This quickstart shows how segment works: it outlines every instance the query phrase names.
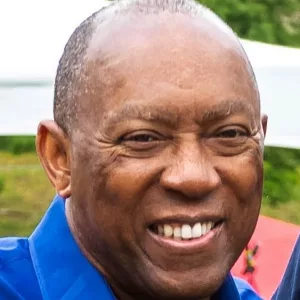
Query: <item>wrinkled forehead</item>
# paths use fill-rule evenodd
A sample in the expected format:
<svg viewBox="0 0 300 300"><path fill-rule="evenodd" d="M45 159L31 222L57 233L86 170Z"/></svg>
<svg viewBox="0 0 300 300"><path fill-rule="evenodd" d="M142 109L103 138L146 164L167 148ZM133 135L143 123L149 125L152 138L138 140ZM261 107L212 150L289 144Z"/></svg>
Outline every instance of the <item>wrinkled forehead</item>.
<svg viewBox="0 0 300 300"><path fill-rule="evenodd" d="M110 20L99 25L90 43L86 56L90 86L99 101L100 93L105 100L100 107L104 108L113 99L117 104L127 99L152 103L168 98L174 101L180 101L183 97L200 103L210 102L217 105L219 101L232 100L246 101L259 113L259 101L256 86L253 79L252 72L243 50L234 35L229 33L225 26L194 17L183 15L174 15L167 14L159 16L155 15L145 16L143 20L125 15L114 22ZM189 101L181 101L184 103L189 105Z"/></svg>

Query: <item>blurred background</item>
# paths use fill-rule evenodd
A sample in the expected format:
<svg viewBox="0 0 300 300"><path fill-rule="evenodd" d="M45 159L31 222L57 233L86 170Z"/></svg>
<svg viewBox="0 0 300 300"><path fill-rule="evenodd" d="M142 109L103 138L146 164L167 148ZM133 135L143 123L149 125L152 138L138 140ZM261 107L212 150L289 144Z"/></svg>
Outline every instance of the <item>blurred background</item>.
<svg viewBox="0 0 300 300"><path fill-rule="evenodd" d="M0 236L16 235L21 236L30 234L47 208L55 192L46 177L35 153L35 134L39 119L52 118L53 85L55 72L66 41L77 25L92 13L108 3L100 0L73 1L67 0L53 1L25 0L1 1L0 8L0 35L1 39L0 56ZM238 34L254 68L261 94L263 112L269 114L269 125L265 151L265 173L264 194L261 212L262 218L259 224L258 235L253 237L262 244L261 254L264 249L277 247L266 239L266 235L275 231L277 242L283 242L282 236L289 236L283 229L292 234L286 254L280 254L282 261L280 272L283 270L300 227L286 224L300 225L300 41L300 0L202 0L201 2L221 16ZM260 228L265 220L274 221L274 219L288 222L263 225L263 234ZM281 272L274 281L279 282ZM238 275L241 270L235 270Z"/></svg>

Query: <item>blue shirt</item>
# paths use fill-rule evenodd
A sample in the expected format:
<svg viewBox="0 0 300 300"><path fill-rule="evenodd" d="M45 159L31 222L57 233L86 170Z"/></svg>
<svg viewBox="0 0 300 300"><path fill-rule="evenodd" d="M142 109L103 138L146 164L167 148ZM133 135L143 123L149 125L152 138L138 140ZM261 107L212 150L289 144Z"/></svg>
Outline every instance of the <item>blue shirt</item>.
<svg viewBox="0 0 300 300"><path fill-rule="evenodd" d="M284 275L280 284L272 298L272 300L300 300L300 237L298 239L292 253L291 257Z"/></svg>
<svg viewBox="0 0 300 300"><path fill-rule="evenodd" d="M92 265L81 252L74 239L69 229L65 214L65 202L61 197L57 196L52 203L49 209L36 229L29 238L4 238L0 239L0 300L15 300L19 299L34 300L44 299L45 300L72 300L76 299L85 300L97 299L106 300L113 300L114 298L112 291L104 278ZM220 289L214 297L214 299L225 300L261 300L246 282L239 279L235 279L229 274Z"/></svg>

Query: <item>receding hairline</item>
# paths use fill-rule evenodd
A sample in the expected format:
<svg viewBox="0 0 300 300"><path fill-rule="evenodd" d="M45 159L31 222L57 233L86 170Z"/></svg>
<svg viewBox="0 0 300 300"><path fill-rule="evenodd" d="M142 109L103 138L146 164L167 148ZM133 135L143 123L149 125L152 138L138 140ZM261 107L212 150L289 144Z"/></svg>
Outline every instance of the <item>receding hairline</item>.
<svg viewBox="0 0 300 300"><path fill-rule="evenodd" d="M176 0L172 1L156 0L125 0L121 1L114 1L109 5L100 9L83 22L74 32L67 43L62 57L59 64L55 85L54 112L55 119L59 126L68 134L70 130L71 125L77 117L76 107L80 107L79 98L79 83L84 82L84 76L82 71L88 60L87 54L93 39L96 35L106 34L100 31L103 23L116 19L117 16L124 15L135 16L135 18L141 18L146 15L156 15L164 13L171 14L181 14L197 18L215 25L217 29L223 32L234 39L237 47L241 49L245 57L246 62L253 76L256 85L256 82L252 68L247 56L241 44L232 29L214 13L204 6L192 0ZM89 32L84 37L82 33L85 30ZM73 64L74 56L77 64ZM95 46L101 47L100 44ZM100 61L103 58L99 57Z"/></svg>
<svg viewBox="0 0 300 300"><path fill-rule="evenodd" d="M154 0L125 0L121 1L114 1L109 5L96 12L93 21L93 33L89 40L90 43L96 35L105 35L106 33L102 28L108 21L112 21L110 25L115 25L119 21L118 17L127 16L135 19L128 20L132 23L138 21L144 22L142 18L148 16L153 16L157 17L162 16L187 16L195 21L198 20L212 25L216 31L224 33L224 37L231 38L239 48L243 48L235 32L221 19L212 11L205 6L193 0L176 0L172 1ZM164 5L165 4L166 9L160 8L156 8Z"/></svg>
<svg viewBox="0 0 300 300"><path fill-rule="evenodd" d="M236 44L237 48L240 48L245 55L245 52L235 32L215 13L204 5L194 0L174 0L170 1L166 0L114 0L109 4L104 6L93 14L83 22L80 26L90 19L90 25L92 33L88 39L87 42L85 54L83 58L83 64L87 58L86 52L90 47L94 37L98 35L103 35L107 34L102 29L106 22L113 20L112 25L118 22L118 17L123 16L128 16L135 17L135 21L138 20L143 21L142 18L149 15L158 16L158 15L169 14L170 16L179 15L194 17L194 20L199 20L209 23L214 26L216 30L224 33L224 38L227 34L227 37L232 39Z"/></svg>

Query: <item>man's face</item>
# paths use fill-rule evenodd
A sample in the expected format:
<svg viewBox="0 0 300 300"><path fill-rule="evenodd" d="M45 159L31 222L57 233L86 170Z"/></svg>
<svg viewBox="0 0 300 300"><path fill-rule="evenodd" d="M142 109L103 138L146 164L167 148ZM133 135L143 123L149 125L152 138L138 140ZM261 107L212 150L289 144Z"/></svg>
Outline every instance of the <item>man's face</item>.
<svg viewBox="0 0 300 300"><path fill-rule="evenodd" d="M81 125L72 137L71 176L72 195L71 204L73 228L77 239L85 252L106 276L113 289L135 294L138 299L146 299L146 295L162 299L186 299L196 297L207 297L216 291L252 235L258 217L262 191L262 133L257 92L242 53L235 42L211 26L200 24L185 17L172 20L171 16L169 21L160 23L148 22L136 28L129 21L120 28L116 25L108 28L107 38L96 34L87 53L85 93L82 94L82 109L78 116Z"/></svg>

